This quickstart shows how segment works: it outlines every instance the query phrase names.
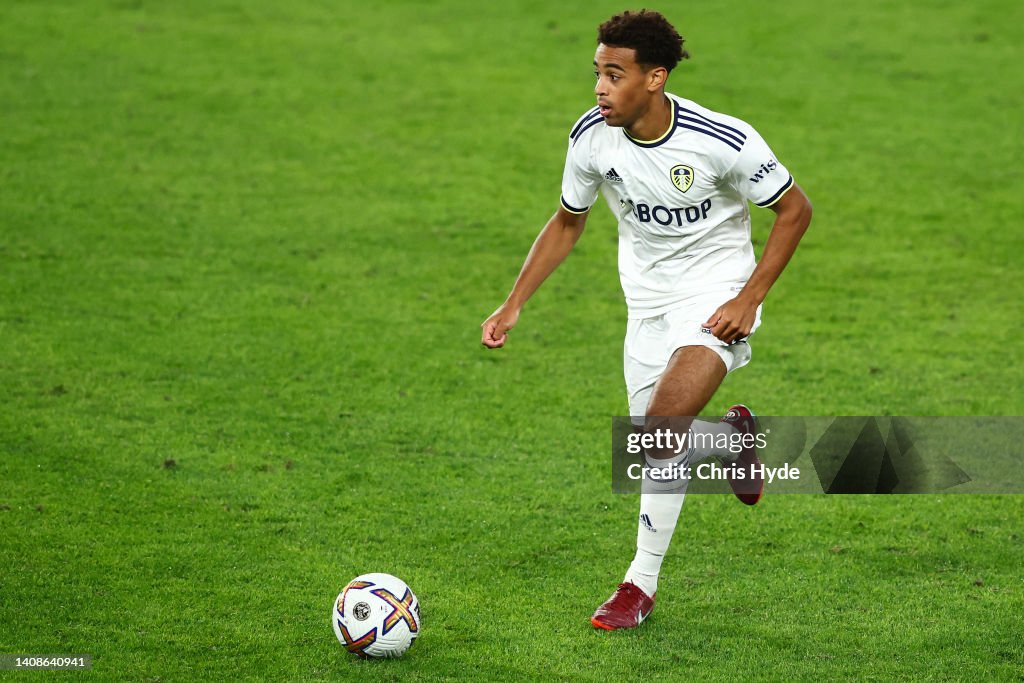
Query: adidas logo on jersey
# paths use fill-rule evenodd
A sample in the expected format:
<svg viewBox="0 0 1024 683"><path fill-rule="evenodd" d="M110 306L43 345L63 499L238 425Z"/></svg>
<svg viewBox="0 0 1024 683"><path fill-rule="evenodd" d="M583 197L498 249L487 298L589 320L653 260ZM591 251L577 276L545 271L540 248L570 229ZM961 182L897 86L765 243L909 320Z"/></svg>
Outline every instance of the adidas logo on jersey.
<svg viewBox="0 0 1024 683"><path fill-rule="evenodd" d="M604 177L607 181L622 183L624 179L616 172L614 168L607 171Z"/></svg>

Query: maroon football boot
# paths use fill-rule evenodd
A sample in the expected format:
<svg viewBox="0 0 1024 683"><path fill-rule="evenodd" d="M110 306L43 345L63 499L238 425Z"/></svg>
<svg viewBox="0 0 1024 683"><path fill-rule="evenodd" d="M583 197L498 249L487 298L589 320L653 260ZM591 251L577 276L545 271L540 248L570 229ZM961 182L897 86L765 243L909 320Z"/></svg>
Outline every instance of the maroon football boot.
<svg viewBox="0 0 1024 683"><path fill-rule="evenodd" d="M649 597L644 591L634 584L629 582L620 583L611 597L596 610L591 619L591 623L594 627L606 630L615 630L625 628L635 628L649 615L653 608L655 596Z"/></svg>
<svg viewBox="0 0 1024 683"><path fill-rule="evenodd" d="M720 421L728 424L737 429L740 434L750 435L750 446L743 449L735 463L725 465L727 471L743 470L743 477L729 475L728 480L736 496L744 503L748 505L754 505L762 498L764 491L764 481L763 470L754 445L754 439L757 433L757 418L746 405L738 404L732 406Z"/></svg>

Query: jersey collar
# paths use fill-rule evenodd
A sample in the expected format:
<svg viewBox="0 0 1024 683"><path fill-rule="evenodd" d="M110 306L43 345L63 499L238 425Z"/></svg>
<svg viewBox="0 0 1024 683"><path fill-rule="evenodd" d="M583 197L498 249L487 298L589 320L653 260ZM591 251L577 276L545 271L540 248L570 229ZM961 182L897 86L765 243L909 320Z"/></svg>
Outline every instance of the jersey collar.
<svg viewBox="0 0 1024 683"><path fill-rule="evenodd" d="M646 148L651 148L659 146L670 139L677 127L678 113L678 104L674 98L669 97L672 109L671 121L670 126L663 135L654 140L648 141L639 140L629 135L625 128L622 129L624 134L629 141L638 146Z"/></svg>

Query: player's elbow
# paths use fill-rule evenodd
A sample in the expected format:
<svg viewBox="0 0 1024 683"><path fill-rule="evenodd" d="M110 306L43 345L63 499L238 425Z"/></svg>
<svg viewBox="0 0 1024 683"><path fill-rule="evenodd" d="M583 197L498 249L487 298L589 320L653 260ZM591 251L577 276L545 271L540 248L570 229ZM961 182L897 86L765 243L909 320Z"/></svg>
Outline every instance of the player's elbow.
<svg viewBox="0 0 1024 683"><path fill-rule="evenodd" d="M800 194L802 198L803 202L803 211L809 219L813 215L813 207L812 203L806 193L800 187Z"/></svg>
<svg viewBox="0 0 1024 683"><path fill-rule="evenodd" d="M805 228L809 225L813 216L813 205L808 197L804 194L804 199L800 214L801 222Z"/></svg>

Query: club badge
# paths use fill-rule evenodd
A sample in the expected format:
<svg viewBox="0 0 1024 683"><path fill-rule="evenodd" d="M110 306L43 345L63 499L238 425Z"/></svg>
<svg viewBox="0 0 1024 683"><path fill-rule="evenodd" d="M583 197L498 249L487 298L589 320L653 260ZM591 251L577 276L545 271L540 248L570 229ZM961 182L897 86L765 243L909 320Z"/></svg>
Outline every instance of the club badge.
<svg viewBox="0 0 1024 683"><path fill-rule="evenodd" d="M684 193L691 187L694 177L694 171L692 167L687 165L677 165L672 168L670 172L670 178L677 189Z"/></svg>

